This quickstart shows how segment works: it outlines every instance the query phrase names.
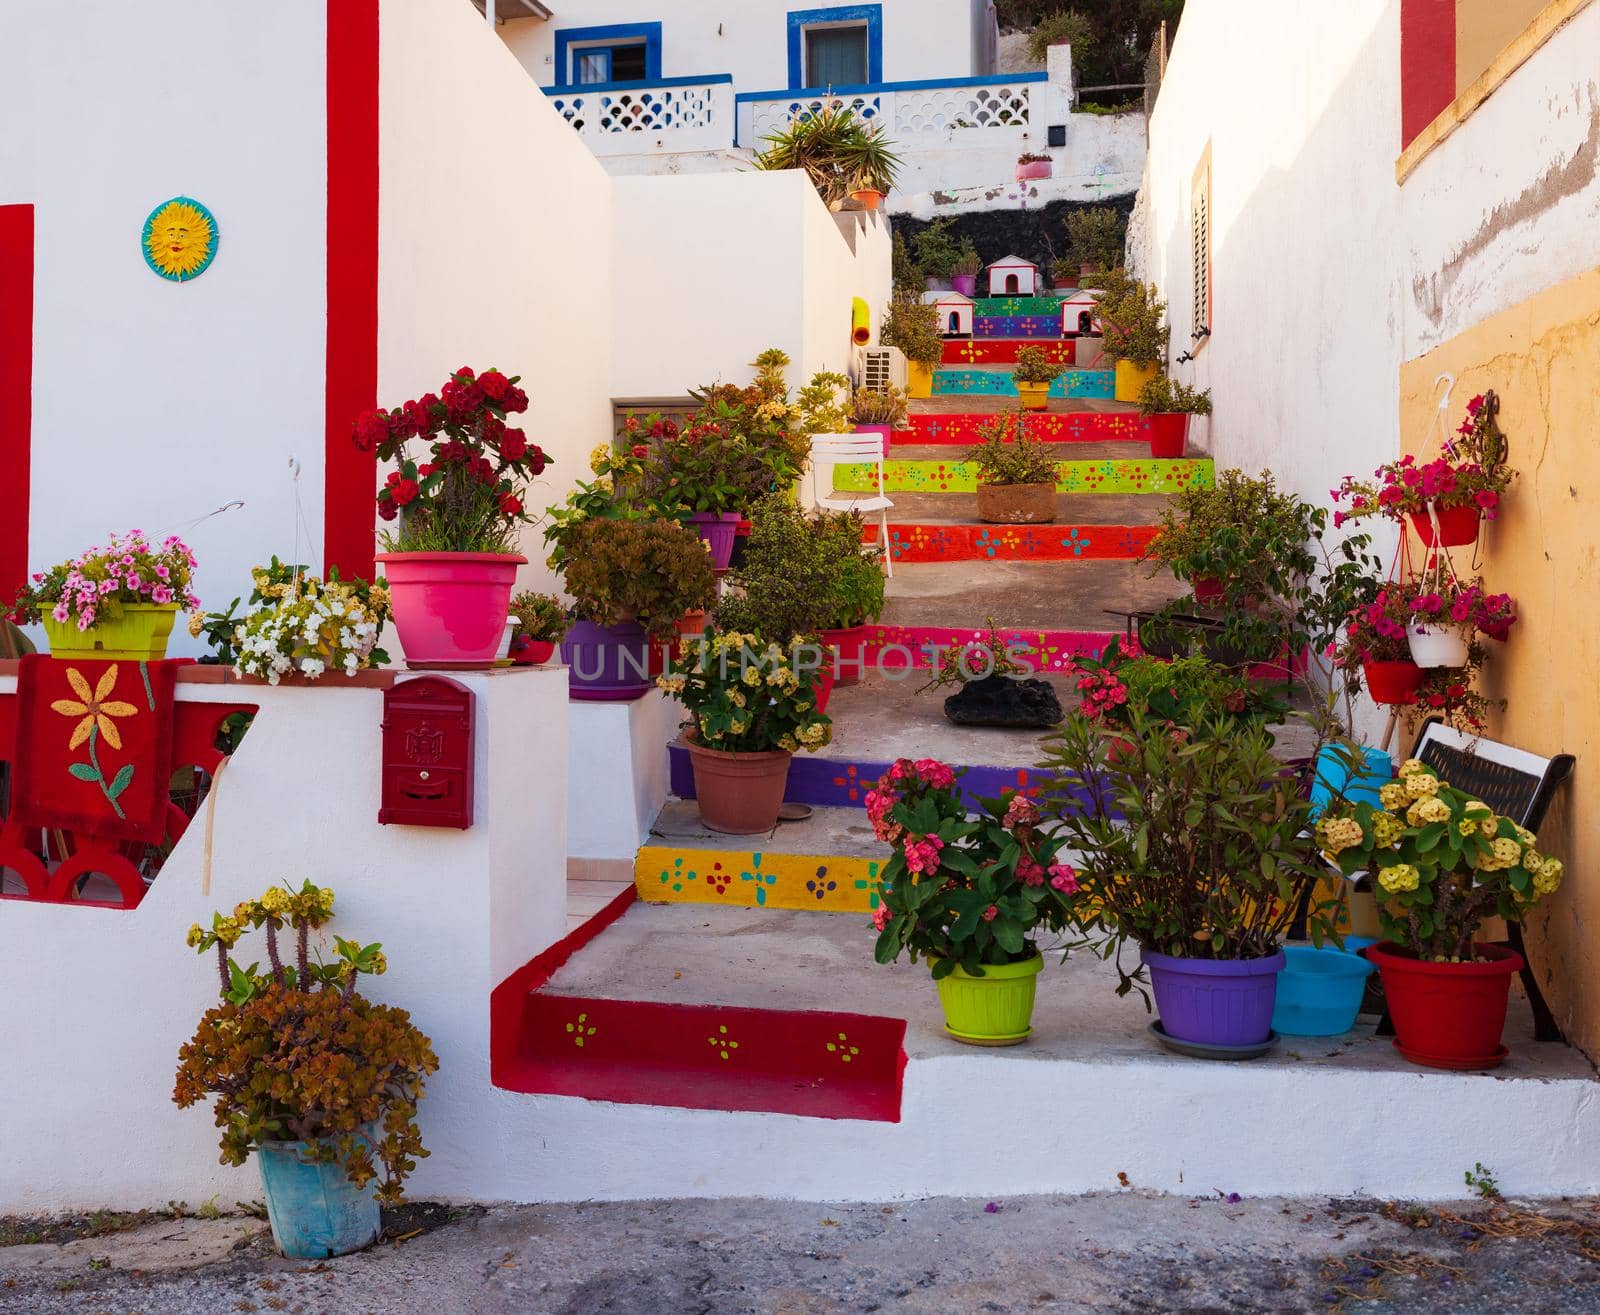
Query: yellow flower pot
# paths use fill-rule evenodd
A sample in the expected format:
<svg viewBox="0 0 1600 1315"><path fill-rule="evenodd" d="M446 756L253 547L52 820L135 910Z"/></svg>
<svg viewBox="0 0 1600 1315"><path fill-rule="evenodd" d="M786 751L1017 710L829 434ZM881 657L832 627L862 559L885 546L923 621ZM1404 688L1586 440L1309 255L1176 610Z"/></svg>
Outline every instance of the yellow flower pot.
<svg viewBox="0 0 1600 1315"><path fill-rule="evenodd" d="M41 623L47 634L51 656L148 661L164 659L178 609L176 604L109 604L89 629L80 631L75 621L58 622L46 613Z"/></svg>
<svg viewBox="0 0 1600 1315"><path fill-rule="evenodd" d="M1160 363L1141 364L1125 359L1118 359L1115 366L1114 396L1116 400L1123 402L1138 402L1144 386L1161 375Z"/></svg>
<svg viewBox="0 0 1600 1315"><path fill-rule="evenodd" d="M907 371L908 393L911 398L927 398L932 396L933 367L923 363L907 360Z"/></svg>
<svg viewBox="0 0 1600 1315"><path fill-rule="evenodd" d="M1032 382L1018 381L1016 385L1021 401L1021 408L1026 411L1043 411L1047 407L1050 384L1046 382Z"/></svg>

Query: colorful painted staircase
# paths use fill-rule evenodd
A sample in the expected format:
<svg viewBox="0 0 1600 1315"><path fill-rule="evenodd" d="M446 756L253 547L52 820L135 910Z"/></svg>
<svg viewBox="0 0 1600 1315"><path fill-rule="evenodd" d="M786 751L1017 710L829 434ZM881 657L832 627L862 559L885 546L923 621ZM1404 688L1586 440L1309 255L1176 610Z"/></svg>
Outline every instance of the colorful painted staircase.
<svg viewBox="0 0 1600 1315"><path fill-rule="evenodd" d="M1018 391L1010 370L1000 367L951 368L942 366L933 371L932 390L935 397L947 395L975 395L1006 397L1018 397ZM1084 369L1075 367L1066 369L1050 384L1049 396L1055 398L1081 398L1112 399L1114 390L1114 371L1107 369Z"/></svg>

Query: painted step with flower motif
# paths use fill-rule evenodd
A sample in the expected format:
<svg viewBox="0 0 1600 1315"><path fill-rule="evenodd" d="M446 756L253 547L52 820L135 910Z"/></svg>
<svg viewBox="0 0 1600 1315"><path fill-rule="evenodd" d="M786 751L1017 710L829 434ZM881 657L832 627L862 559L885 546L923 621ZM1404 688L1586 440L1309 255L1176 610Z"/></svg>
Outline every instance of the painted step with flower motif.
<svg viewBox="0 0 1600 1315"><path fill-rule="evenodd" d="M894 563L919 564L942 562L1049 561L1078 561L1138 559L1157 532L1157 526L1073 524L1060 521L1043 525L999 525L975 523L903 523L891 521L888 528L890 553ZM879 543L879 527L869 524L863 531L863 543L870 545Z"/></svg>
<svg viewBox="0 0 1600 1315"><path fill-rule="evenodd" d="M1148 445L1148 424L1137 412L1070 411L1024 413L1023 431L1037 441L1057 443L1106 443ZM908 428L891 431L891 448L916 445L949 446L970 446L980 441L978 430L1008 412L911 412Z"/></svg>
<svg viewBox="0 0 1600 1315"><path fill-rule="evenodd" d="M948 340L943 343L942 364L955 367L1003 364L1015 364L1022 348L1031 347L1041 351L1047 360L1061 365L1072 365L1076 358L1076 343L1074 339L1015 339L981 338L977 339Z"/></svg>
<svg viewBox="0 0 1600 1315"><path fill-rule="evenodd" d="M950 394L1005 396L1017 397L1018 390L1010 372L1002 369L957 369L940 367L933 372L932 392L935 397ZM1114 393L1114 371L1069 368L1050 383L1049 395L1053 397L1112 398Z"/></svg>
<svg viewBox="0 0 1600 1315"><path fill-rule="evenodd" d="M1009 317L1026 316L1037 317L1054 316L1059 323L1062 300L1059 296L1015 296L983 297L974 299L974 316L995 317Z"/></svg>
<svg viewBox="0 0 1600 1315"><path fill-rule="evenodd" d="M1068 460L1058 463L1057 492L1081 494L1140 493L1172 494L1190 487L1210 487L1213 481L1213 462L1209 457L1168 460L1147 458L1091 461ZM925 492L973 493L978 485L977 467L965 461L904 460L891 458L883 462L884 486L887 494ZM834 468L834 490L841 492L876 492L876 466L867 464L842 464Z"/></svg>
<svg viewBox="0 0 1600 1315"><path fill-rule="evenodd" d="M1052 340L1062 337L1063 317L1059 309L1052 313L1032 315L973 315L973 338L978 339L997 339L1014 338Z"/></svg>

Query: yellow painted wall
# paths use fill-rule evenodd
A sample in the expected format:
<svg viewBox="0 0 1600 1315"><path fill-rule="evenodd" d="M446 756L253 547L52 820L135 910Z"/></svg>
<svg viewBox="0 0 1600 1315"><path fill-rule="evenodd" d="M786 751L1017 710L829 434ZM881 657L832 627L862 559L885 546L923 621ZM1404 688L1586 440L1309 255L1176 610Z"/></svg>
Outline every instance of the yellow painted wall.
<svg viewBox="0 0 1600 1315"><path fill-rule="evenodd" d="M1460 94L1482 74L1496 56L1527 27L1545 6L1547 0L1456 0L1456 95Z"/></svg>
<svg viewBox="0 0 1600 1315"><path fill-rule="evenodd" d="M1527 927L1533 963L1559 1024L1592 1057L1600 1054L1600 365L1600 272L1598 267L1491 317L1402 367L1400 382L1401 445L1407 452L1419 453L1433 412L1435 376L1446 371L1456 376L1452 424L1459 423L1466 399L1493 387L1501 399L1500 421L1517 475L1499 518L1487 527L1482 562L1487 587L1514 595L1521 616L1506 646L1490 643L1484 691L1509 703L1491 722L1491 736L1545 756L1565 751L1577 756L1576 771L1540 829L1541 850L1563 857L1568 875L1562 890L1541 905ZM1467 569L1465 550L1456 550L1457 572Z"/></svg>

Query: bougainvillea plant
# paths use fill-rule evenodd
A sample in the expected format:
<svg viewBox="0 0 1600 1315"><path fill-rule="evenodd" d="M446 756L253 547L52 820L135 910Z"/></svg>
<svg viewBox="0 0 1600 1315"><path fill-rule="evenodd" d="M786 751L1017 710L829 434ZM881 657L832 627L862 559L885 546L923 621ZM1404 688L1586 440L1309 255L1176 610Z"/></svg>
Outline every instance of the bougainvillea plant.
<svg viewBox="0 0 1600 1315"><path fill-rule="evenodd" d="M1487 399L1493 395L1473 397L1467 404L1467 414L1454 439L1446 440L1441 457L1420 464L1412 454L1381 466L1374 473L1377 483L1348 476L1329 494L1335 502L1348 502L1350 509L1334 512L1334 527L1353 519L1377 514L1396 519L1413 514L1426 515L1430 503L1439 511L1467 507L1476 508L1485 519L1493 519L1514 472L1505 465L1506 443L1494 417L1499 407Z"/></svg>
<svg viewBox="0 0 1600 1315"><path fill-rule="evenodd" d="M415 1119L426 1076L439 1068L429 1040L402 1009L370 1002L354 991L359 975L384 973L387 965L380 946L333 938L337 954L329 963L312 957L310 935L332 918L334 894L307 881L297 890L278 886L215 917L209 930L195 923L186 940L199 954L215 954L223 1001L205 1012L192 1039L181 1047L173 1100L182 1109L215 1094L215 1125L221 1129L221 1163L241 1166L253 1150L268 1142L303 1142L311 1160L338 1163L358 1188L381 1178L375 1194L385 1204L400 1202L404 1178L426 1154ZM265 929L268 971L235 963L229 953L251 929ZM292 931L293 963L283 962L279 934Z"/></svg>
<svg viewBox="0 0 1600 1315"><path fill-rule="evenodd" d="M713 632L698 640L684 640L679 654L657 684L680 701L692 720L685 723L686 735L704 748L733 753L816 751L831 741L831 719L817 709L817 688L820 679L821 651L812 647L813 662L806 662L806 645L796 645L787 650L750 633Z"/></svg>
<svg viewBox="0 0 1600 1315"><path fill-rule="evenodd" d="M106 545L93 547L45 572L33 574L11 605L9 616L19 625L38 621L47 615L60 624L75 623L80 632L90 629L103 614L115 620L124 604L175 605L179 610L198 611L201 601L189 590L197 561L192 551L175 534L156 544L139 529L111 536Z"/></svg>
<svg viewBox="0 0 1600 1315"><path fill-rule="evenodd" d="M894 851L882 870L880 904L874 913L876 962L891 963L906 953L913 962L926 955L936 980L960 968L970 976L983 977L985 966L1020 962L1038 953L1033 937L1040 927L1058 931L1066 926L1072 897L1077 889L1077 872L1061 858L1062 840L1040 825L1040 810L1030 797L1010 790L997 800L962 798L953 768L939 761L900 759L881 777L865 799L875 836Z"/></svg>
<svg viewBox="0 0 1600 1315"><path fill-rule="evenodd" d="M1537 901L1560 887L1564 869L1560 859L1540 853L1534 833L1440 778L1432 767L1412 758L1401 766L1398 779L1381 786L1378 809L1365 802L1337 804L1317 820L1316 843L1346 876L1374 872L1384 936L1423 959L1467 963L1475 958L1473 946L1483 919L1493 915L1519 923Z"/></svg>
<svg viewBox="0 0 1600 1315"><path fill-rule="evenodd" d="M362 413L353 424L353 441L359 450L376 452L380 460L398 463L377 495L378 516L387 521L398 521L398 530L386 537L390 551L462 552L514 552L520 524L529 519L524 509L525 482L542 474L550 459L522 430L508 426L506 417L526 411L529 399L514 377L492 368L479 375L463 366L435 394L430 393L391 410L373 409ZM428 459L417 461L407 449L411 439L420 439L429 447Z"/></svg>

